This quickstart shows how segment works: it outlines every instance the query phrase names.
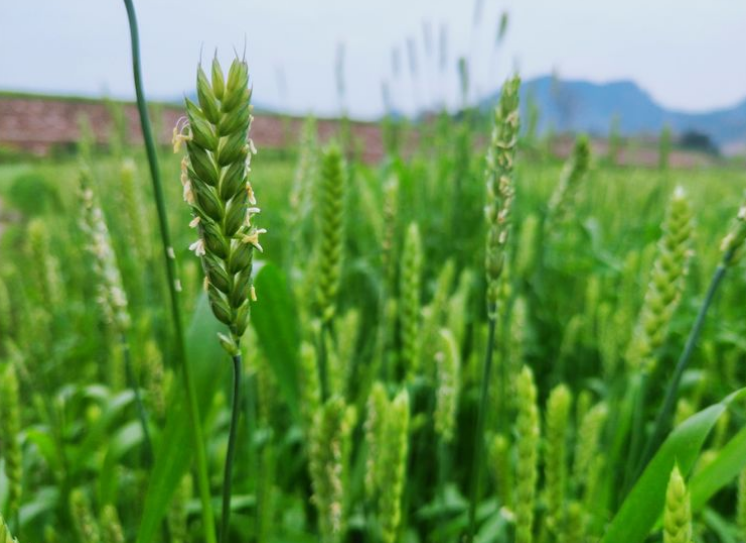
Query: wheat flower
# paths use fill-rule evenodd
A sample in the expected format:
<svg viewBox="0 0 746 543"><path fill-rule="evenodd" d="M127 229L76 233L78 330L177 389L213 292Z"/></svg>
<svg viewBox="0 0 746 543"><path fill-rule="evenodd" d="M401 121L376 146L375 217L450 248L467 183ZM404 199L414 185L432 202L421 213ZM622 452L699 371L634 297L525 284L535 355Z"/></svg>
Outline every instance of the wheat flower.
<svg viewBox="0 0 746 543"><path fill-rule="evenodd" d="M455 262L450 258L441 268L435 286L434 294L430 303L423 311L422 336L419 366L427 368L426 364L434 357L440 345L438 336L445 317L450 293L455 276Z"/></svg>
<svg viewBox="0 0 746 543"><path fill-rule="evenodd" d="M683 477L677 465L673 469L667 486L665 506L663 515L664 537L664 543L691 543L692 539L692 524L690 497Z"/></svg>
<svg viewBox="0 0 746 543"><path fill-rule="evenodd" d="M576 141L571 155L568 159L561 173L559 182L548 204L546 224L546 231L551 235L556 234L561 231L557 226L566 221L573 211L575 206L580 186L588 170L590 159L590 145L587 136L579 136Z"/></svg>
<svg viewBox="0 0 746 543"><path fill-rule="evenodd" d="M10 297L6 284L0 277L0 335L4 338L10 337L13 323L13 318ZM4 347L0 344L0 351L1 353Z"/></svg>
<svg viewBox="0 0 746 543"><path fill-rule="evenodd" d="M536 488L538 472L540 429L539 414L537 404L537 394L532 371L525 365L516 380L516 389L518 413L516 424L516 439L517 455L515 508L516 522L516 543L532 543L535 509Z"/></svg>
<svg viewBox="0 0 746 543"><path fill-rule="evenodd" d="M188 521L188 513L187 509L188 501L192 498L193 486L191 475L188 472L182 479L176 490L170 504L167 517L167 524L172 543L187 543L191 540L189 536Z"/></svg>
<svg viewBox="0 0 746 543"><path fill-rule="evenodd" d="M43 302L46 307L54 307L59 306L63 298L63 288L59 273L59 264L52 251L51 235L44 220L40 218L35 218L28 223L27 230L27 246L29 257L34 264L31 268L32 277L36 284L39 299Z"/></svg>
<svg viewBox="0 0 746 543"><path fill-rule="evenodd" d="M744 243L746 242L746 203L739 209L736 217L731 226L730 230L721 243L721 249L724 254L724 260L728 266L733 264L739 260L742 255Z"/></svg>
<svg viewBox="0 0 746 543"><path fill-rule="evenodd" d="M247 327L251 298L253 254L255 250L263 251L259 238L266 231L254 224L253 217L259 211L249 177L251 158L256 151L248 136L252 119L250 102L251 92L248 86L248 68L245 62L238 59L233 60L226 79L216 58L213 62L211 82L200 65L197 75L197 90L198 104L186 99L187 118L175 127L174 140L175 150L185 143L187 152L182 162L182 182L185 200L191 207L193 219L190 225L196 229L198 238L189 248L200 258L206 277L206 287L211 307L215 317L229 328L230 335L220 334L221 345L234 357L239 351L238 345Z"/></svg>
<svg viewBox="0 0 746 543"><path fill-rule="evenodd" d="M460 382L460 351L453 335L448 329L441 329L439 338L440 348L435 356L437 374L436 397L436 405L433 415L435 432L446 444L453 440L455 432L458 403L458 397Z"/></svg>
<svg viewBox="0 0 746 543"><path fill-rule="evenodd" d="M491 320L496 318L496 306L499 288L499 279L504 267L506 256L514 192L514 167L519 128L519 97L520 79L516 76L505 83L499 103L494 115L494 124L489 151L487 157L487 200L486 215L488 226L486 257L487 295L487 305Z"/></svg>
<svg viewBox="0 0 746 543"><path fill-rule="evenodd" d="M665 220L662 227L663 234L658 244L658 253L656 257L644 301L627 355L627 361L631 368L641 368L645 371L652 371L656 363L655 355L663 343L671 320L680 300L689 266L693 228L692 221L692 211L683 189L679 187L674 192L670 200Z"/></svg>
<svg viewBox="0 0 746 543"><path fill-rule="evenodd" d="M608 415L608 409L605 403L602 402L595 405L583 415L577 432L575 448L572 480L577 487L584 487L587 489L586 485L594 460L599 453L600 445L600 440Z"/></svg>
<svg viewBox="0 0 746 543"><path fill-rule="evenodd" d="M376 499L381 488L381 480L382 458L381 451L383 447L382 436L388 417L390 404L385 387L380 381L376 381L371 388L366 407L367 414L364 426L365 436L365 441L367 449L365 481L366 496L371 502Z"/></svg>
<svg viewBox="0 0 746 543"><path fill-rule="evenodd" d="M572 396L568 388L564 385L559 385L552 390L547 402L545 418L546 446L546 451L544 459L545 469L545 487L547 507L547 513L546 522L548 530L555 535L564 533L565 523L565 499L567 479L567 445L570 409L572 402Z"/></svg>
<svg viewBox="0 0 746 543"><path fill-rule="evenodd" d="M319 156L317 132L317 125L314 117L308 117L304 122L298 148L298 159L289 196L289 206L287 218L287 230L290 236L288 255L292 264L294 258L308 256L304 254L297 255L298 250L304 248L303 240L304 228L306 220L313 208L313 190L316 185L319 172Z"/></svg>
<svg viewBox="0 0 746 543"><path fill-rule="evenodd" d="M108 504L103 507L101 514L100 524L101 528L101 543L125 543L125 539L122 526L115 506Z"/></svg>
<svg viewBox="0 0 746 543"><path fill-rule="evenodd" d="M88 167L82 166L80 174L80 200L82 209L80 225L81 229L88 237L87 250L92 257L97 283L98 299L105 321L110 325L120 334L124 334L129 328L131 324L126 293L123 286L121 275L111 241L111 237L102 212L92 188L92 175Z"/></svg>
<svg viewBox="0 0 746 543"><path fill-rule="evenodd" d="M336 298L340 283L344 249L346 174L342 155L337 145L331 145L325 150L322 161L322 169L317 190L317 224L318 232L315 261L316 267L315 271L316 288L315 301L318 315L323 322L330 322L336 311Z"/></svg>
<svg viewBox="0 0 746 543"><path fill-rule="evenodd" d="M142 191L138 181L137 171L135 163L132 159L126 159L121 162L120 171L121 196L126 220L128 245L139 262L144 263L149 262L151 253L150 232L148 228L148 222L142 195Z"/></svg>
<svg viewBox="0 0 746 543"><path fill-rule="evenodd" d="M405 375L411 378L417 374L419 367L421 343L420 332L421 324L420 320L421 306L422 245L419 229L413 222L408 228L401 260L399 303L401 334L401 360Z"/></svg>
<svg viewBox="0 0 746 543"><path fill-rule="evenodd" d="M101 533L100 528L92 512L90 502L87 495L81 489L77 488L72 490L69 497L69 501L70 513L77 536L80 543L101 543Z"/></svg>
<svg viewBox="0 0 746 543"><path fill-rule="evenodd" d="M313 427L314 419L321 406L321 388L319 378L316 349L309 342L303 342L300 351L298 378L300 399L301 412L304 431L309 436Z"/></svg>
<svg viewBox="0 0 746 543"><path fill-rule="evenodd" d="M19 514L22 488L22 453L19 441L19 435L21 430L19 384L14 366L9 364L0 375L0 456L5 462L5 472L7 479L7 506L6 511L11 519L17 519Z"/></svg>
<svg viewBox="0 0 746 543"><path fill-rule="evenodd" d="M509 508L513 505L513 492L514 488L513 469L511 458L511 452L508 439L503 434L497 434L492 439L488 452L489 463L493 469L495 478L500 505Z"/></svg>
<svg viewBox="0 0 746 543"><path fill-rule="evenodd" d="M344 540L347 527L347 496L351 447L351 434L355 419L354 408L348 407L340 397L333 397L324 404L316 414L310 440L310 469L313 491L313 500L319 515L319 525L322 543L338 543Z"/></svg>
<svg viewBox="0 0 746 543"><path fill-rule="evenodd" d="M383 543L394 543L397 537L397 533L401 519L401 502L404 492L408 451L410 410L408 393L403 389L391 403L382 438L380 454L384 457L381 463L381 492L379 508L379 517Z"/></svg>
<svg viewBox="0 0 746 543"><path fill-rule="evenodd" d="M388 177L383 186L382 226L383 230L381 233L381 264L384 274L385 285L391 285L394 281L396 273L396 242L398 226L399 208L399 186L400 184L398 175L392 175Z"/></svg>

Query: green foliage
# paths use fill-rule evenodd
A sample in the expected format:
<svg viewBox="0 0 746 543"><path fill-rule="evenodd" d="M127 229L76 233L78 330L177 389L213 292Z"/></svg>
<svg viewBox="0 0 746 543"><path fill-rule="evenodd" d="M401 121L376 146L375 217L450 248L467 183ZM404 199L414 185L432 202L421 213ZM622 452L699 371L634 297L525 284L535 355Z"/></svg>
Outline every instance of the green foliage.
<svg viewBox="0 0 746 543"><path fill-rule="evenodd" d="M15 178L7 191L8 203L26 216L32 217L42 215L59 209L60 203L60 196L56 187L46 176L42 176L36 173L25 173Z"/></svg>
<svg viewBox="0 0 746 543"><path fill-rule="evenodd" d="M342 541L347 530L348 498L347 494L349 479L351 445L350 440L355 418L354 408L348 407L341 398L336 397L327 401L316 414L310 440L309 452L311 477L313 485L313 501L319 514L319 528L323 543L333 543Z"/></svg>

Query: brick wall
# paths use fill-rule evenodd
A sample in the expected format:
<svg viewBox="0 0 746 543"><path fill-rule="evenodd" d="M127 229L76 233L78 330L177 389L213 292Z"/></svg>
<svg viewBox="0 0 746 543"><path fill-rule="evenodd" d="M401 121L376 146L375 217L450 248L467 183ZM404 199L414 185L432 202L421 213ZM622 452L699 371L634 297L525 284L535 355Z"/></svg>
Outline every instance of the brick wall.
<svg viewBox="0 0 746 543"><path fill-rule="evenodd" d="M41 155L47 154L54 148L74 145L80 137L79 120L86 117L98 142L105 145L113 129L110 110L105 103L85 100L0 96L0 146L5 146ZM257 114L252 125L251 136L258 148L280 149L296 141L303 122L299 117L283 120L280 116ZM364 123L352 123L352 129L366 161L376 161L384 155L380 131L377 125ZM181 108L174 106L163 106L156 109L160 118L154 120L155 127L159 128L158 139L165 144L171 141L172 131L177 121L184 113ZM138 143L142 141L137 110L134 104L125 104L124 111L128 126L128 140L132 143ZM334 120L319 120L317 124L321 141L326 141L336 133L338 122Z"/></svg>

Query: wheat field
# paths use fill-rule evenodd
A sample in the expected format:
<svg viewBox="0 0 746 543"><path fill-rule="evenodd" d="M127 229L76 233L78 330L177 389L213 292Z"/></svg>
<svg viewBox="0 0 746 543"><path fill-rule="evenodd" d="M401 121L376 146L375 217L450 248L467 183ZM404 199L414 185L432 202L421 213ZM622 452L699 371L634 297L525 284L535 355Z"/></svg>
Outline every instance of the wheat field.
<svg viewBox="0 0 746 543"><path fill-rule="evenodd" d="M419 123L390 116L378 123L386 145L382 161L366 162L346 118L332 137L320 138L316 119L310 117L281 154L251 141L251 74L239 56L227 65L202 60L170 148L147 139L144 146L114 133L103 145L93 140L84 118L76 150L61 157L0 162L0 426L0 542L92 543L343 542L691 543L746 541L746 394L743 245L746 240L745 172L724 162L694 170L670 167L663 146L659 166L619 165L580 134L566 160L549 153L550 143L526 130L519 108L520 77L507 79L495 111L467 110L456 116L443 112Z"/></svg>

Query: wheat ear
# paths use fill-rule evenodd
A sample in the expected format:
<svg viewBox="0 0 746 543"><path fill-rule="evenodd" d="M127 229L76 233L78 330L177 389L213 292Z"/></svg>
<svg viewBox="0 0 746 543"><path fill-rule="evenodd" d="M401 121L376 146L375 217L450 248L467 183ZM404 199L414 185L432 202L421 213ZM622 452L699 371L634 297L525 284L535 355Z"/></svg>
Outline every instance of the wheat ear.
<svg viewBox="0 0 746 543"><path fill-rule="evenodd" d="M664 535L664 543L691 543L692 539L692 523L690 497L684 479L677 465L673 469L667 486L665 506L663 515Z"/></svg>

